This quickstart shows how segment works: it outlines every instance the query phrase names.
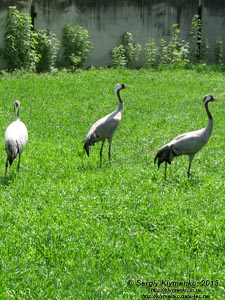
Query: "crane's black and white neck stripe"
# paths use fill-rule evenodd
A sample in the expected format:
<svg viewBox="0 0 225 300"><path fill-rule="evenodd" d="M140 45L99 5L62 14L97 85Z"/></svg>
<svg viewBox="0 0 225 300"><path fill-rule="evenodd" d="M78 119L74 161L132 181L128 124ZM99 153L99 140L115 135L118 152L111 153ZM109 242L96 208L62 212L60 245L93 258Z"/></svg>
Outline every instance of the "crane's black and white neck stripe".
<svg viewBox="0 0 225 300"><path fill-rule="evenodd" d="M115 87L115 91L114 89L116 96L117 96L120 103L124 103L123 102L121 98L120 93L121 90L127 88L125 87L129 87L127 85L123 84L117 84Z"/></svg>
<svg viewBox="0 0 225 300"><path fill-rule="evenodd" d="M205 107L209 120L213 120L211 112L209 111L208 104L210 102L216 101L216 99L211 95L207 95L203 98L203 102L205 106Z"/></svg>

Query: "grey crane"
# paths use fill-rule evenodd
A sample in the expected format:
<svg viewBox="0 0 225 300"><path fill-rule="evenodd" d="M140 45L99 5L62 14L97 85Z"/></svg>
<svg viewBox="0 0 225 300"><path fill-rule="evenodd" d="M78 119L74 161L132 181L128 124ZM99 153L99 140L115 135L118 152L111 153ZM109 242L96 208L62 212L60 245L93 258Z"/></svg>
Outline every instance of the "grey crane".
<svg viewBox="0 0 225 300"><path fill-rule="evenodd" d="M154 163L158 160L158 169L161 163L165 162L165 168L164 179L166 180L167 163L171 164L173 158L177 156L183 155L187 155L189 158L189 164L187 174L190 178L190 172L192 161L196 153L201 150L203 146L207 143L211 135L213 128L213 120L211 112L209 111L208 104L210 102L217 101L212 95L206 95L203 99L204 104L208 118L208 122L207 126L201 129L181 134L176 137L171 141L167 144L160 148L155 156Z"/></svg>
<svg viewBox="0 0 225 300"><path fill-rule="evenodd" d="M100 166L102 166L102 156L103 148L106 138L108 141L109 146L108 151L108 156L109 162L111 159L111 147L113 136L121 120L124 105L120 95L120 91L131 86L126 84L117 84L114 89L115 93L118 98L119 104L117 109L111 113L105 116L94 123L91 127L88 133L83 142L83 145L86 152L89 157L89 148L90 146L94 146L96 142L102 141L102 144L100 150Z"/></svg>
<svg viewBox="0 0 225 300"><path fill-rule="evenodd" d="M5 175L6 177L8 166L8 162L11 166L16 157L19 156L17 167L18 172L19 172L20 166L20 160L21 154L27 142L28 138L28 133L27 129L25 125L21 120L20 122L19 116L20 102L17 100L14 101L15 118L13 122L7 127L5 134L5 148L7 155L7 157L5 167Z"/></svg>

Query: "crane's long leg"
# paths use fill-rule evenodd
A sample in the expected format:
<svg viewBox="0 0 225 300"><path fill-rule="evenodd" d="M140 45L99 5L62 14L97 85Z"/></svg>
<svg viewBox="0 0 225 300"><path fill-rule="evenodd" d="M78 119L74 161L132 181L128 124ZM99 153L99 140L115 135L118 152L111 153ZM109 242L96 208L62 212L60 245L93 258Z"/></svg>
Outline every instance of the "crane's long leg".
<svg viewBox="0 0 225 300"><path fill-rule="evenodd" d="M188 179L190 176L190 172L192 161L195 155L196 154L193 154L189 155L189 165L187 173Z"/></svg>
<svg viewBox="0 0 225 300"><path fill-rule="evenodd" d="M102 155L104 143L105 142L103 139L100 151L100 168L102 165Z"/></svg>
<svg viewBox="0 0 225 300"><path fill-rule="evenodd" d="M17 167L18 174L19 173L20 167L20 158L21 154L19 152L19 157Z"/></svg>
<svg viewBox="0 0 225 300"><path fill-rule="evenodd" d="M111 148L112 140L108 140L109 145L108 152L108 158L110 162L111 160Z"/></svg>
<svg viewBox="0 0 225 300"><path fill-rule="evenodd" d="M8 166L8 158L6 159L5 168L5 177L6 177Z"/></svg>
<svg viewBox="0 0 225 300"><path fill-rule="evenodd" d="M166 180L167 166L167 162L165 162L165 167L164 180Z"/></svg>

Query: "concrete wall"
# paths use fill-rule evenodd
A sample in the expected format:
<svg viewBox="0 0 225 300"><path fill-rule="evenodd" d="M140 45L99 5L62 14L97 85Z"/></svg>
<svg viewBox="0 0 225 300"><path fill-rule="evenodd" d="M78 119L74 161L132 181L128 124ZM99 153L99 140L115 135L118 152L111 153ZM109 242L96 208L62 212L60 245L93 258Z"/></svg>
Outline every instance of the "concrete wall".
<svg viewBox="0 0 225 300"><path fill-rule="evenodd" d="M209 51L211 60L213 59L215 41L219 38L223 40L224 50L225 51L225 1L223 0L214 0L216 1L208 0L202 0L203 5L202 8L202 20L203 18L202 27L202 31L203 37L207 38L211 47ZM224 64L225 62L225 58L224 56Z"/></svg>
<svg viewBox="0 0 225 300"><path fill-rule="evenodd" d="M37 14L35 21L35 28L46 28L52 30L60 39L62 34L62 29L67 22L74 25L78 24L84 27L88 30L94 46L88 58L87 65L102 66L106 66L110 64L111 60L111 50L121 42L121 35L127 31L132 33L134 41L140 43L143 47L150 36L158 40L169 37L172 24L179 23L182 29L184 37L186 39L190 30L192 16L197 13L197 5L196 0L163 1L149 0L136 1L132 0L86 0L56 1L44 0L42 1L36 1L35 9Z"/></svg>
<svg viewBox="0 0 225 300"><path fill-rule="evenodd" d="M85 27L89 32L91 40L94 46L88 58L87 65L102 66L106 66L110 64L111 60L110 54L112 49L120 43L120 38L123 33L127 31L132 32L134 41L139 43L144 47L149 37L153 37L157 42L162 38L167 39L170 34L172 24L178 23L181 29L183 39L188 40L191 27L192 16L198 13L199 4L202 4L202 32L204 37L208 39L213 46L217 37L222 38L225 45L225 33L224 29L225 17L225 2L221 0L208 1L210 0L109 0L33 0L33 5L35 12L34 25L35 29L48 29L55 33L61 40L63 27L68 23ZM9 5L16 5L18 9L30 13L31 9L31 5L30 1L8 1L0 0L0 22L2 30L0 32L0 46L2 45L4 33L4 23L6 14L6 10ZM213 54L211 50L211 58Z"/></svg>

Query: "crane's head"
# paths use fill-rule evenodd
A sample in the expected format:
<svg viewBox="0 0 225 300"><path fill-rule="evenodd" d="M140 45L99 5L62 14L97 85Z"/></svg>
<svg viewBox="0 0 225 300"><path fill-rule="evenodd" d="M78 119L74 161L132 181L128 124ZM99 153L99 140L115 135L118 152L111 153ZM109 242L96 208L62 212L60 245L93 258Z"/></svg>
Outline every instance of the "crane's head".
<svg viewBox="0 0 225 300"><path fill-rule="evenodd" d="M116 95L117 93L117 92L123 89L127 88L131 88L132 86L125 84L117 84L114 89Z"/></svg>
<svg viewBox="0 0 225 300"><path fill-rule="evenodd" d="M20 102L17 100L15 100L14 103L15 119L16 121L19 117L19 114Z"/></svg>
<svg viewBox="0 0 225 300"><path fill-rule="evenodd" d="M209 94L209 95L204 96L203 101L204 104L207 104L205 103L216 101L216 100L213 96Z"/></svg>
<svg viewBox="0 0 225 300"><path fill-rule="evenodd" d="M18 109L20 107L20 103L19 100L15 100L14 103L14 107Z"/></svg>

